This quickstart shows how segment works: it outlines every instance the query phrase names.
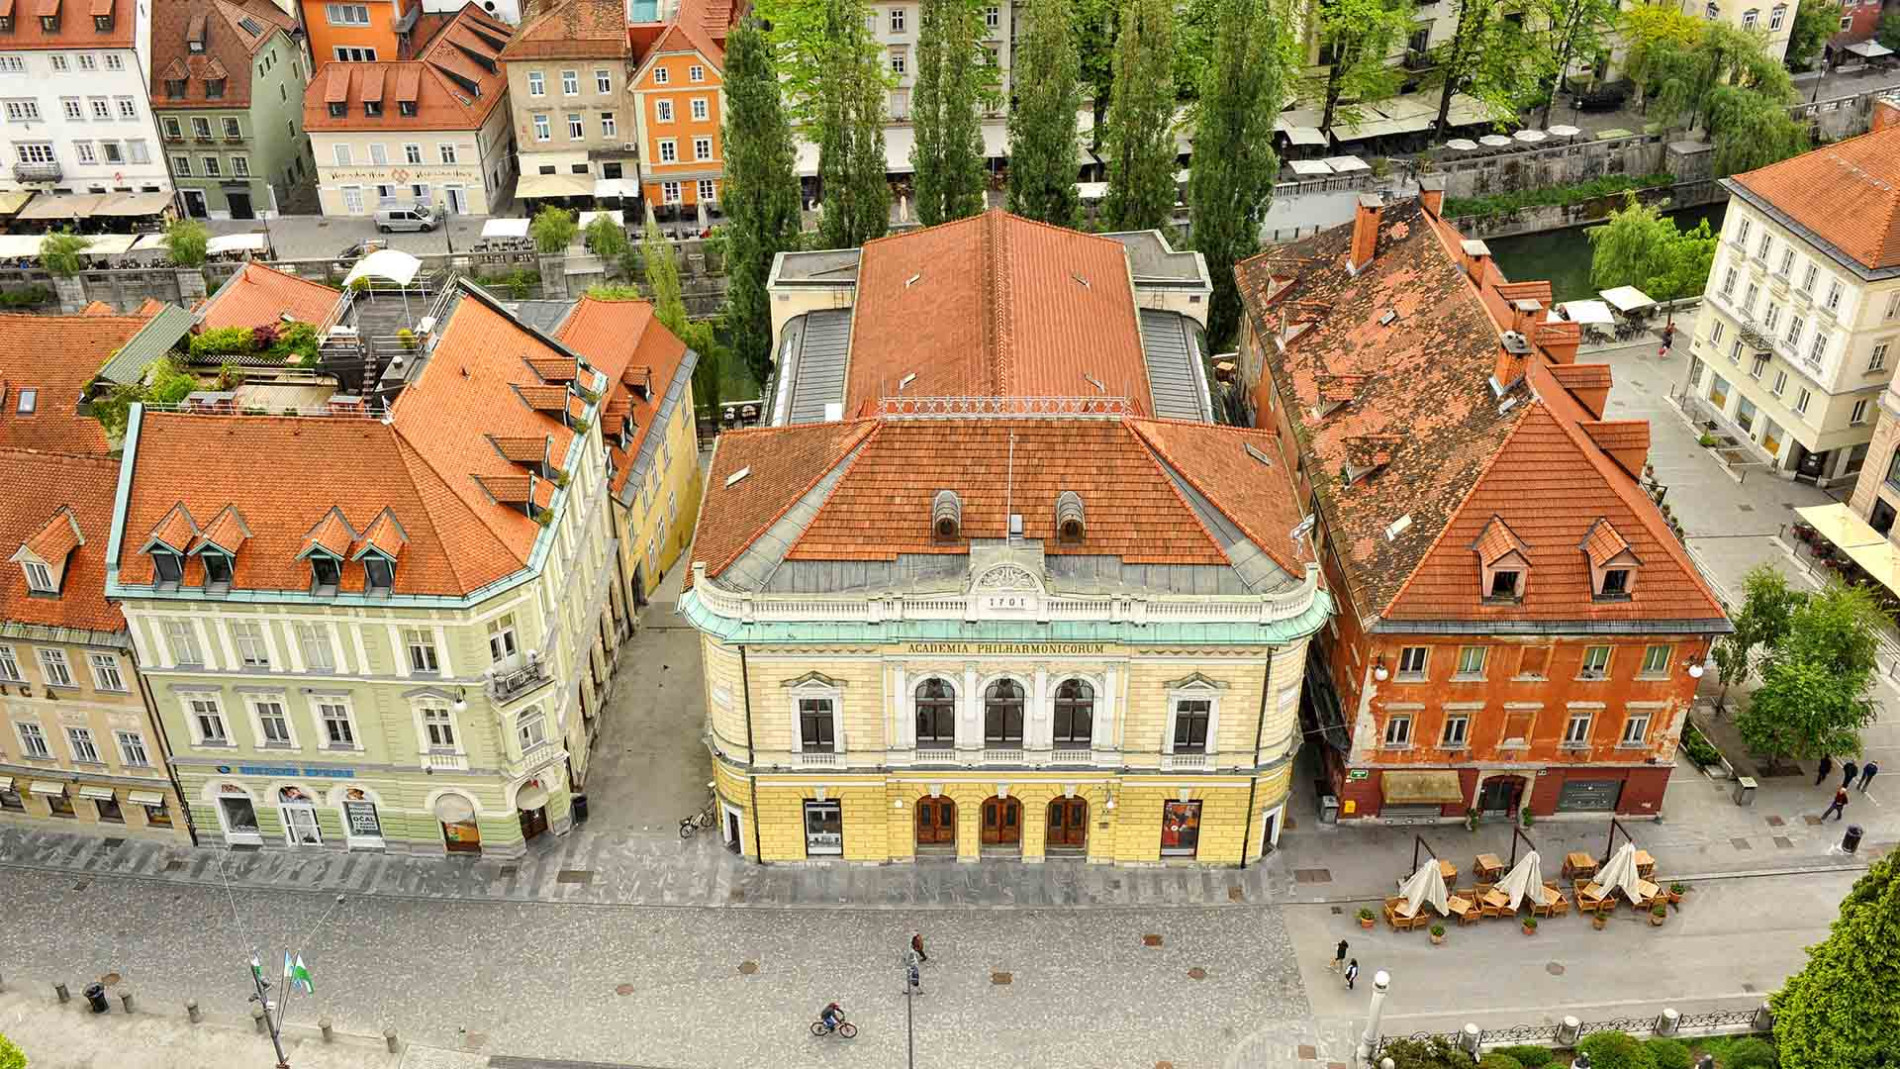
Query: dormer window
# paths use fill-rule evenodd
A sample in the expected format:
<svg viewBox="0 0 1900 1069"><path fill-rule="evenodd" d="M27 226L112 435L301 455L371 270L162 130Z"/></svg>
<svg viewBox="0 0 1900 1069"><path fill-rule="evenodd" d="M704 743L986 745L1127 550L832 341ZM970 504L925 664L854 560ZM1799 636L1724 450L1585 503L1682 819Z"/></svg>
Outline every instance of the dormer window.
<svg viewBox="0 0 1900 1069"><path fill-rule="evenodd" d="M228 590L232 581L233 568L231 558L221 553L213 552L205 552L200 555L205 573L205 586L207 590Z"/></svg>
<svg viewBox="0 0 1900 1069"><path fill-rule="evenodd" d="M381 116L383 112L381 101L364 101L364 112L366 116Z"/></svg>
<svg viewBox="0 0 1900 1069"><path fill-rule="evenodd" d="M1516 603L1523 599L1530 564L1527 546L1498 514L1493 515L1469 547L1477 555L1480 568L1482 599L1485 603Z"/></svg>
<svg viewBox="0 0 1900 1069"><path fill-rule="evenodd" d="M328 114L332 117L337 117L339 118L347 116L347 104L344 102L330 102L328 105Z"/></svg>
<svg viewBox="0 0 1900 1069"><path fill-rule="evenodd" d="M367 555L362 559L368 579L368 592L373 595L388 595L393 588L393 562L378 555Z"/></svg>
<svg viewBox="0 0 1900 1069"><path fill-rule="evenodd" d="M93 18L96 32L103 33L111 33L114 27L114 17L110 14L96 15Z"/></svg>
<svg viewBox="0 0 1900 1069"><path fill-rule="evenodd" d="M1517 598L1522 576L1522 571L1507 569L1494 569L1491 574L1491 582L1487 597L1492 599L1511 600Z"/></svg>
<svg viewBox="0 0 1900 1069"><path fill-rule="evenodd" d="M1056 503L1056 528L1059 542L1066 544L1079 544L1084 541L1086 529L1083 504L1079 495L1072 491L1063 491L1058 497Z"/></svg>
<svg viewBox="0 0 1900 1069"><path fill-rule="evenodd" d="M226 79L209 79L205 83L205 93L207 99L221 99L225 94Z"/></svg>
<svg viewBox="0 0 1900 1069"><path fill-rule="evenodd" d="M183 564L181 556L174 552L164 549L154 549L151 554L158 584L163 585L175 586L181 582L183 574Z"/></svg>
<svg viewBox="0 0 1900 1069"><path fill-rule="evenodd" d="M933 500L932 519L932 528L935 538L939 541L954 541L960 536L961 516L961 506L960 499L954 491L946 489L938 492Z"/></svg>
<svg viewBox="0 0 1900 1069"><path fill-rule="evenodd" d="M11 34L14 30L14 17L10 15L0 16L0 33Z"/></svg>
<svg viewBox="0 0 1900 1069"><path fill-rule="evenodd" d="M399 115L405 117L413 117L417 115L417 102L406 100L398 102Z"/></svg>
<svg viewBox="0 0 1900 1069"><path fill-rule="evenodd" d="M1628 596L1631 570L1625 568L1615 568L1604 571L1601 592L1603 597L1617 597Z"/></svg>
<svg viewBox="0 0 1900 1069"><path fill-rule="evenodd" d="M186 82L182 80L166 80L164 84L166 96L172 99L180 99L184 97L186 92Z"/></svg>
<svg viewBox="0 0 1900 1069"><path fill-rule="evenodd" d="M334 595L340 584L340 562L335 558L317 554L313 554L310 558L312 569L312 576L315 593L322 595Z"/></svg>
<svg viewBox="0 0 1900 1069"><path fill-rule="evenodd" d="M1593 595L1599 601L1627 600L1631 597L1636 570L1642 563L1626 541L1607 519L1599 518L1590 528L1578 548L1584 552L1591 575Z"/></svg>
<svg viewBox="0 0 1900 1069"><path fill-rule="evenodd" d="M49 33L57 33L59 29L59 25L60 21L57 15L40 16L40 23L43 31Z"/></svg>
<svg viewBox="0 0 1900 1069"><path fill-rule="evenodd" d="M44 564L37 561L26 560L21 562L25 573L27 585L30 591L40 593L57 593L58 589L50 569Z"/></svg>

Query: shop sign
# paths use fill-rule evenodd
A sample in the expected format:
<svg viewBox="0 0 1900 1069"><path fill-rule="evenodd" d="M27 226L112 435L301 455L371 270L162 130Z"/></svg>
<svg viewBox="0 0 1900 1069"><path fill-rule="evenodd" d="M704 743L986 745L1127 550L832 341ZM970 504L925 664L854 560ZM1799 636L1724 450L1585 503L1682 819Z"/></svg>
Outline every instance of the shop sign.
<svg viewBox="0 0 1900 1069"><path fill-rule="evenodd" d="M1347 778L1350 781L1361 781L1369 778L1370 771L1366 769L1354 769L1349 771Z"/></svg>
<svg viewBox="0 0 1900 1069"><path fill-rule="evenodd" d="M355 770L329 767L261 766L237 766L237 772L247 775L279 777L354 778ZM229 766L218 766L218 770L222 773L228 774L231 770Z"/></svg>
<svg viewBox="0 0 1900 1069"><path fill-rule="evenodd" d="M343 806L348 821L349 833L354 836L378 838L382 835L378 816L375 805L368 801L344 801Z"/></svg>
<svg viewBox="0 0 1900 1069"><path fill-rule="evenodd" d="M292 777L299 776L303 771L297 767L291 766L238 766L237 771L242 774L260 776Z"/></svg>
<svg viewBox="0 0 1900 1069"><path fill-rule="evenodd" d="M907 643L904 652L917 655L950 655L954 656L1017 655L1060 656L1104 654L1110 650L1107 643L1063 642L1019 643L924 642Z"/></svg>

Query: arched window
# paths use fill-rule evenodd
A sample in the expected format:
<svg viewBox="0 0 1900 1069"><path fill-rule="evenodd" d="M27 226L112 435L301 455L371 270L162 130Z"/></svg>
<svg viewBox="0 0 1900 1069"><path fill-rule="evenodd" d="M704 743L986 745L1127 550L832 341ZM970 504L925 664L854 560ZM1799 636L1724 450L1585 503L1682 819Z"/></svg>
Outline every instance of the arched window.
<svg viewBox="0 0 1900 1069"><path fill-rule="evenodd" d="M1001 679L991 684L985 692L985 744L1000 746L1021 746L1023 739L1024 690L1020 684L1011 679Z"/></svg>
<svg viewBox="0 0 1900 1069"><path fill-rule="evenodd" d="M932 677L923 681L915 689L916 707L916 741L919 746L952 746L955 741L955 691L945 679Z"/></svg>
<svg viewBox="0 0 1900 1069"><path fill-rule="evenodd" d="M1067 679L1060 684L1055 692L1053 741L1055 745L1086 747L1092 742L1093 705L1095 697L1092 685L1081 679Z"/></svg>

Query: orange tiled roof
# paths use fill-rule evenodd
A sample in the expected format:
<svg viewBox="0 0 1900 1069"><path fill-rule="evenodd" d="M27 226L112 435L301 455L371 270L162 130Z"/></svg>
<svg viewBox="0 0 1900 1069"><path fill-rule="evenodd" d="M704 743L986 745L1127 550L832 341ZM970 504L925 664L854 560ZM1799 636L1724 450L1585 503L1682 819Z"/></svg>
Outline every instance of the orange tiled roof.
<svg viewBox="0 0 1900 1069"><path fill-rule="evenodd" d="M528 363L543 381L554 383L574 382L578 375L578 367L574 360L556 357L530 359Z"/></svg>
<svg viewBox="0 0 1900 1069"><path fill-rule="evenodd" d="M693 542L693 559L707 563L709 574L717 575L804 493L877 427L876 420L859 420L722 432L716 441L712 467ZM729 486L726 481L743 469L747 475Z"/></svg>
<svg viewBox="0 0 1900 1069"><path fill-rule="evenodd" d="M1125 250L1118 241L1051 226L995 210L964 220L874 240L863 247L847 372L845 412L860 412L865 403L896 395L905 376L917 376L902 391L910 396L1116 396L1129 398L1142 414L1154 411Z"/></svg>
<svg viewBox="0 0 1900 1069"><path fill-rule="evenodd" d="M88 303L78 314L92 316L114 316L118 314L114 305L100 300L95 300Z"/></svg>
<svg viewBox="0 0 1900 1069"><path fill-rule="evenodd" d="M1900 266L1900 128L1890 128L1839 141L1760 169L1733 176L1727 182L1771 206L1866 268L1879 269Z"/></svg>
<svg viewBox="0 0 1900 1069"><path fill-rule="evenodd" d="M311 82L304 99L305 127L312 131L368 131L477 130L506 95L507 82L498 60L513 30L471 3L465 5L413 60L366 63L328 62ZM384 100L381 115L365 114L364 100ZM400 102L415 100L417 115L401 115ZM331 116L329 104L344 103L344 115ZM385 99L384 85L394 86Z"/></svg>
<svg viewBox="0 0 1900 1069"><path fill-rule="evenodd" d="M243 109L249 105L255 64L252 57L279 32L289 33L297 28L296 19L266 0L166 0L152 8L150 104L157 109L224 107ZM224 83L222 96L214 99L207 96L207 82L222 79ZM196 33L204 33L205 51L197 53L190 52L190 39ZM183 97L171 96L166 81L185 81Z"/></svg>
<svg viewBox="0 0 1900 1069"><path fill-rule="evenodd" d="M340 560L345 558L356 537L355 532L339 509L333 508L309 531L305 546L299 555L304 556L318 550Z"/></svg>
<svg viewBox="0 0 1900 1069"><path fill-rule="evenodd" d="M390 509L385 508L376 518L360 538L359 545L351 557L359 558L367 552L376 551L392 559L398 558L408 541L406 535Z"/></svg>
<svg viewBox="0 0 1900 1069"><path fill-rule="evenodd" d="M136 27L135 0L113 0L108 10L113 17L112 30L102 33L97 30L90 10L81 8L76 2L71 9L62 12L57 0L41 0L33 9L32 18L24 14L28 5L16 4L6 13L14 15L14 28L5 41L6 50L118 49L134 48ZM59 15L57 28L50 31L44 29L38 17L45 14Z"/></svg>
<svg viewBox="0 0 1900 1069"><path fill-rule="evenodd" d="M1593 567L1601 568L1610 561L1631 549L1630 545L1607 519L1599 518L1589 529L1584 539L1577 547L1587 554Z"/></svg>
<svg viewBox="0 0 1900 1069"><path fill-rule="evenodd" d="M124 630L123 616L105 599L105 565L120 461L112 458L0 449L0 485L33 488L33 492L0 495L0 545L9 557L20 546L35 543L33 551L43 559L66 566L58 597L28 593L23 570L17 564L0 566L0 621L111 632Z"/></svg>
<svg viewBox="0 0 1900 1069"><path fill-rule="evenodd" d="M537 437L507 438L493 438L492 440L499 453L506 459L519 463L538 464L549 458L549 446L547 436Z"/></svg>
<svg viewBox="0 0 1900 1069"><path fill-rule="evenodd" d="M685 9L692 0L687 0L677 18L665 27L639 57L643 69L653 56L674 52L696 52L716 71L723 73L724 49L707 31L703 19ZM629 39L639 39L631 34Z"/></svg>
<svg viewBox="0 0 1900 1069"><path fill-rule="evenodd" d="M96 419L78 414L77 405L108 359L145 325L148 317L90 314L74 316L0 315L0 448L28 448L51 452L105 453L110 447ZM35 390L32 413L19 412L23 390Z"/></svg>
<svg viewBox="0 0 1900 1069"><path fill-rule="evenodd" d="M1493 515L1486 524L1478 538L1472 543L1471 548L1478 556L1481 564L1488 567L1510 554L1515 553L1528 559L1528 549L1524 543L1500 516Z"/></svg>
<svg viewBox="0 0 1900 1069"><path fill-rule="evenodd" d="M1549 369L1554 379L1569 390L1606 389L1612 387L1613 379L1610 364L1552 364Z"/></svg>
<svg viewBox="0 0 1900 1069"><path fill-rule="evenodd" d="M281 326L286 313L295 321L315 324L325 319L340 297L339 290L283 272L256 261L249 261L201 307L202 325L205 329L232 327Z"/></svg>
<svg viewBox="0 0 1900 1069"><path fill-rule="evenodd" d="M615 463L614 493L624 489L647 432L654 426L656 410L685 357L686 345L654 317L651 303L640 301L612 301L587 296L580 300L556 333L560 341L586 358L590 365L609 377L610 383L603 412L605 433L618 435L618 416L635 420L635 431L626 450L620 450L617 441L607 443ZM635 381L651 382L653 394L644 397L629 384Z"/></svg>
<svg viewBox="0 0 1900 1069"><path fill-rule="evenodd" d="M546 58L628 58L631 54L625 9L621 0L563 0L558 4L526 20L500 56L504 62Z"/></svg>
<svg viewBox="0 0 1900 1069"><path fill-rule="evenodd" d="M232 554L238 553L250 534L242 516L234 506L227 505L203 529L187 552L193 552L208 547L224 550Z"/></svg>

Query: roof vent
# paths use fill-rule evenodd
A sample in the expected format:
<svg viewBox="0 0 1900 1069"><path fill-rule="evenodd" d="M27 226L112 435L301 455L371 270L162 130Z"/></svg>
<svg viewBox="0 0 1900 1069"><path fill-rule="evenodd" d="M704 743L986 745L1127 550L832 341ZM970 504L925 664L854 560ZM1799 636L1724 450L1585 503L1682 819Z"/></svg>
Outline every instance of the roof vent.
<svg viewBox="0 0 1900 1069"><path fill-rule="evenodd" d="M1086 289L1092 288L1088 280L1079 274L1073 273L1071 275L1072 279Z"/></svg>
<svg viewBox="0 0 1900 1069"><path fill-rule="evenodd" d="M1393 542L1412 525L1412 518L1408 513L1392 523L1385 530L1385 536L1389 542Z"/></svg>
<svg viewBox="0 0 1900 1069"><path fill-rule="evenodd" d="M1505 331L1502 336L1502 343L1505 351L1513 355L1526 356L1530 354L1532 350L1528 340L1523 334L1516 331Z"/></svg>
<svg viewBox="0 0 1900 1069"><path fill-rule="evenodd" d="M1100 380L1084 372L1083 377L1100 393L1106 394L1106 388L1104 383Z"/></svg>
<svg viewBox="0 0 1900 1069"><path fill-rule="evenodd" d="M906 279L905 286L907 289L919 282L923 277L921 273L915 273Z"/></svg>
<svg viewBox="0 0 1900 1069"><path fill-rule="evenodd" d="M900 380L898 388L900 392L913 382L917 376L916 373L908 373Z"/></svg>
<svg viewBox="0 0 1900 1069"><path fill-rule="evenodd" d="M1056 528L1059 540L1066 543L1081 543L1085 537L1084 505L1078 493L1072 491L1064 491L1058 495L1055 505ZM1020 517L1012 517L1012 533L1019 533Z"/></svg>
<svg viewBox="0 0 1900 1069"><path fill-rule="evenodd" d="M1380 326L1389 326L1398 319L1398 314L1395 309L1388 308L1381 316L1378 321Z"/></svg>
<svg viewBox="0 0 1900 1069"><path fill-rule="evenodd" d="M1268 467L1272 467L1272 461L1270 457L1250 443L1243 443L1243 447L1247 455L1256 461Z"/></svg>
<svg viewBox="0 0 1900 1069"><path fill-rule="evenodd" d="M746 479L750 473L749 466L740 469L727 477L724 483L725 487L729 488Z"/></svg>
<svg viewBox="0 0 1900 1069"><path fill-rule="evenodd" d="M946 489L938 492L934 497L932 511L932 529L936 538L945 541L955 540L959 537L961 524L961 504L959 496L954 491Z"/></svg>

